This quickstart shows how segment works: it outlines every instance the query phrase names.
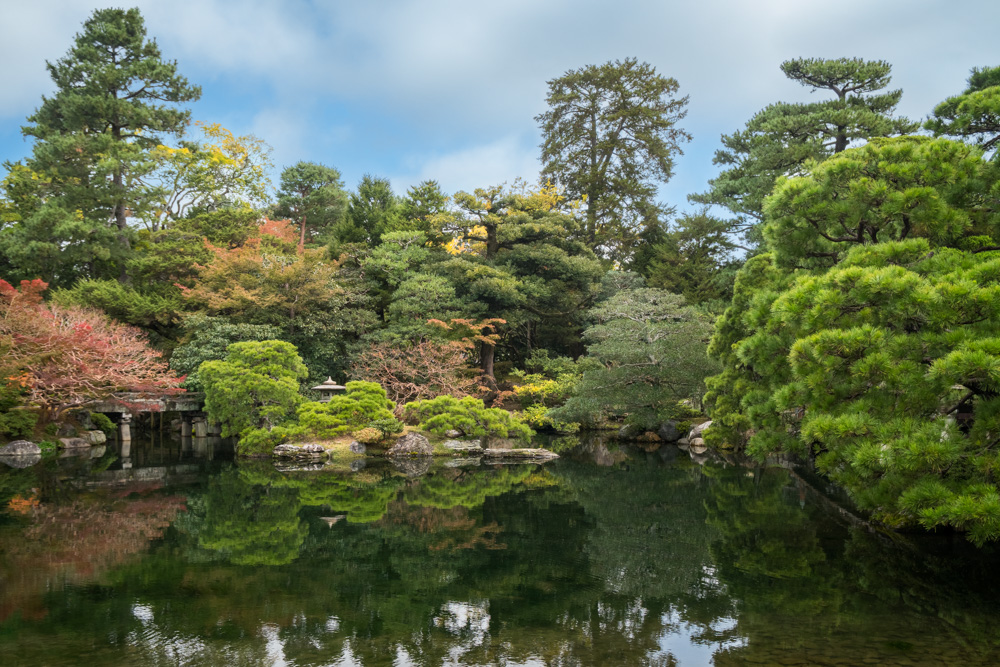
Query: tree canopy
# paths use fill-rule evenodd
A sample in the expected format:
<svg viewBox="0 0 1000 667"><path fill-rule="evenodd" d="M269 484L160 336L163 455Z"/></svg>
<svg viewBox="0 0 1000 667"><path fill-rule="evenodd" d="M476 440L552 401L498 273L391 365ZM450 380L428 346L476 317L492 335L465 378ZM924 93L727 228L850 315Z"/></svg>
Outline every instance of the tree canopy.
<svg viewBox="0 0 1000 667"><path fill-rule="evenodd" d="M20 222L9 230L2 248L23 270L48 277L58 284L67 285L78 275L93 277L117 276L124 281L133 238L128 217L143 214L153 205L156 191L143 181L156 165L149 154L168 135L180 136L191 113L177 105L200 98L200 88L191 85L177 71L176 63L164 60L155 40L147 40L144 21L138 10L105 9L95 11L85 22L66 56L47 66L56 90L29 119L22 132L36 140L27 165L37 189L35 204L20 212Z"/></svg>
<svg viewBox="0 0 1000 667"><path fill-rule="evenodd" d="M630 237L638 232L646 217L661 209L655 201L658 185L669 180L673 173L675 155L681 153L681 144L691 138L678 124L686 115L687 97L676 97L680 87L676 80L657 74L653 66L628 59L572 70L548 82L547 111L536 117L543 135L542 152L543 174L565 188L570 199L585 199L584 239L597 254L621 261L627 256Z"/></svg>

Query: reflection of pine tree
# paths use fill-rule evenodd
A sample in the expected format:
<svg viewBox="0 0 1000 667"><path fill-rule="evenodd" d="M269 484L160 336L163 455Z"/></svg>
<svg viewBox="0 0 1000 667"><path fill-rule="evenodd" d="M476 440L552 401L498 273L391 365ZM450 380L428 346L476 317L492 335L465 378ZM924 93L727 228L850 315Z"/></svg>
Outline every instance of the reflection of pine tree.
<svg viewBox="0 0 1000 667"><path fill-rule="evenodd" d="M597 468L592 465L562 463L553 473L567 486L576 490L576 499L596 525L588 537L587 549L593 574L602 580L606 589L629 598L673 600L696 585L704 568L709 566L707 546L714 534L707 526L699 488L705 485L697 469L679 464L668 468L637 458L624 467Z"/></svg>
<svg viewBox="0 0 1000 667"><path fill-rule="evenodd" d="M497 469L446 469L422 478L419 484L409 487L404 495L406 502L411 505L424 506L445 509L461 506L471 509L482 506L486 498L500 495L507 492L528 478L534 470L534 466L524 465L522 466L504 466Z"/></svg>
<svg viewBox="0 0 1000 667"><path fill-rule="evenodd" d="M308 528L299 520L298 511L300 506L297 488L262 481L259 476L241 474L242 468L233 468L214 478L205 499L206 505L205 523L200 534L200 545L204 548L222 552L228 555L231 562L240 565L279 565L289 563L297 557Z"/></svg>
<svg viewBox="0 0 1000 667"><path fill-rule="evenodd" d="M712 480L705 503L709 524L718 531L719 537L710 547L717 582L702 599L692 600L684 610L685 618L702 626L702 638L719 641L739 637L746 641L745 647L725 649L716 655L720 664L737 665L750 658L768 661L773 658L773 638L783 624L787 627L808 623L819 628L836 626L836 615L843 605L843 576L831 566L817 536L816 518L800 504L788 472L780 469L725 468L706 466L704 471ZM802 650L803 633L783 639L783 646L789 650ZM721 632L713 630L717 622L737 618L737 624Z"/></svg>

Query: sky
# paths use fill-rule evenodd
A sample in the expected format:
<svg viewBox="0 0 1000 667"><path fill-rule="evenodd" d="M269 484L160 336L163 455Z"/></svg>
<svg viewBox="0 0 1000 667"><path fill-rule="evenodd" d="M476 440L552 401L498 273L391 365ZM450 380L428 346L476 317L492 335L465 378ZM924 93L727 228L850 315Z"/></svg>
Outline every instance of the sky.
<svg viewBox="0 0 1000 667"><path fill-rule="evenodd" d="M753 114L770 103L824 99L783 76L779 64L797 57L884 59L893 65L893 86L904 90L898 113L922 121L939 101L962 91L971 67L1000 65L1000 43L992 35L1000 20L1000 2L993 0L705 0L697 2L670 0L503 0L370 0L366 2L323 0L152 0L135 2L166 59L178 61L178 72L203 89L202 99L190 105L193 119L222 124L238 135L254 134L272 146L276 181L281 169L303 159L338 168L350 189L366 174L389 178L398 195L425 179L436 179L447 193L538 177L540 133L535 117L546 109L547 82L573 69L633 57L653 65L659 74L675 78L689 101L681 127L694 136L676 161L675 176L659 190L662 202L688 211L687 195L704 191L719 169L711 163L721 135L740 129ZM53 87L44 63L64 57L84 19L106 4L83 0L0 0L0 160L19 160L31 152L19 129Z"/></svg>

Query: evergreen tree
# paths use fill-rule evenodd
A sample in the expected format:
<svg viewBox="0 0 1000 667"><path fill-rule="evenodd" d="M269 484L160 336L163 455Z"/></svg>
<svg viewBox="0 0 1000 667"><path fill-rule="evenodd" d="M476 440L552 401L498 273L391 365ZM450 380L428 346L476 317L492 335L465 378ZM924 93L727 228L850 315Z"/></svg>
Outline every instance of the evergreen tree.
<svg viewBox="0 0 1000 667"><path fill-rule="evenodd" d="M932 118L925 122L925 127L937 136L957 137L970 139L985 152L997 159L996 149L1000 139L1000 66L989 68L974 68L968 80L968 86L962 94L949 98L935 107Z"/></svg>
<svg viewBox="0 0 1000 667"><path fill-rule="evenodd" d="M583 333L589 344L588 355L600 361L600 367L585 372L575 395L561 408L551 411L552 418L560 421L594 423L609 417L627 417L627 421L646 428L656 428L662 421L675 416L678 400L699 395L704 377L714 370L715 365L706 355L705 342L711 329L711 322L685 304L683 297L653 288L638 287L620 291L591 310L589 315L597 322Z"/></svg>
<svg viewBox="0 0 1000 667"><path fill-rule="evenodd" d="M765 237L774 250L749 260L738 276L732 305L718 321L709 351L723 362L724 372L708 380L707 402L714 422L706 437L709 444L743 446L760 458L779 451L814 455L817 467L846 489L857 503L889 526L956 527L977 542L1000 539L1000 512L993 475L998 407L995 377L998 351L995 332L1000 320L996 186L999 181L994 164L984 162L977 148L943 139L908 137L875 141L812 167L810 176L780 181L766 207Z"/></svg>
<svg viewBox="0 0 1000 667"><path fill-rule="evenodd" d="M384 234L402 230L404 226L400 201L392 191L390 180L365 174L360 182L356 193L352 193L346 219L334 232L337 243L360 243L372 247L378 246Z"/></svg>
<svg viewBox="0 0 1000 667"><path fill-rule="evenodd" d="M798 175L808 160L821 160L846 149L854 142L912 132L918 125L893 114L902 94L901 90L882 92L891 82L891 67L887 62L843 58L839 59L794 59L782 63L781 68L787 77L815 91L829 91L834 99L808 103L775 103L758 112L742 130L722 137L723 148L716 152L713 163L723 167L723 171L711 181L707 192L689 197L691 201L707 205L718 205L729 209L736 217L733 224L734 231L748 233L763 220L763 204L779 177Z"/></svg>
<svg viewBox="0 0 1000 667"><path fill-rule="evenodd" d="M164 135L181 135L191 113L177 106L199 98L200 90L178 74L176 62L164 61L155 40L147 40L144 22L138 9L97 9L84 24L67 56L47 66L57 90L29 119L22 133L37 139L27 165L39 184L37 204L3 235L1 250L23 270L51 277L57 284L69 284L78 274L97 278L115 274L124 282L133 236L128 217L143 213L155 198L155 190L144 185L143 177L155 167L149 151L164 142Z"/></svg>
<svg viewBox="0 0 1000 667"><path fill-rule="evenodd" d="M310 162L300 162L283 170L278 193L278 203L275 211L277 215L289 218L299 225L298 253L302 255L307 241L312 241L324 230L329 229L342 222L347 211L348 195L343 189L340 172L333 168Z"/></svg>
<svg viewBox="0 0 1000 667"><path fill-rule="evenodd" d="M674 156L681 152L680 144L691 137L676 125L686 114L687 97L674 98L679 88L676 80L658 75L652 66L631 58L565 72L563 76L549 81L548 111L536 117L543 134L542 150L543 174L565 188L570 199L585 199L584 239L596 253L619 261L627 258L634 235L641 229L650 209L659 208L655 201L658 184L668 181L673 174Z"/></svg>

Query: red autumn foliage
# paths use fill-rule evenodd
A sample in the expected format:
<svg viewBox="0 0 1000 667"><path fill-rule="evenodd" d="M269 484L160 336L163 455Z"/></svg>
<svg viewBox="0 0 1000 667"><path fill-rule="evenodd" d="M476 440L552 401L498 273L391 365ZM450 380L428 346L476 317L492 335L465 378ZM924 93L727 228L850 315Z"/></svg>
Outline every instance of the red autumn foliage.
<svg viewBox="0 0 1000 667"><path fill-rule="evenodd" d="M0 279L0 377L20 377L32 403L47 409L69 407L109 396L116 391L152 392L161 393L177 390L180 380L171 374L157 352L149 347L143 334L137 329L111 320L99 311L74 307L62 307L44 303L41 296L48 285L41 280L25 281L17 289Z"/></svg>
<svg viewBox="0 0 1000 667"><path fill-rule="evenodd" d="M351 376L356 379L377 382L386 390L388 397L400 406L410 401L428 399L447 394L460 397L478 393L480 389L478 372L469 367L470 352L469 347L455 342L442 342L425 340L405 347L387 343L374 344L358 356L351 369Z"/></svg>
<svg viewBox="0 0 1000 667"><path fill-rule="evenodd" d="M427 323L440 328L446 340L423 340L403 347L387 343L376 343L360 355L351 367L351 375L354 379L372 381L381 384L391 399L401 408L407 402L434 398L445 394L460 397L471 395L485 397L495 395L495 382L483 376L482 370L471 367L484 348L494 348L500 336L494 332L498 325L507 323L498 317L483 320L451 319L447 322L431 318Z"/></svg>

